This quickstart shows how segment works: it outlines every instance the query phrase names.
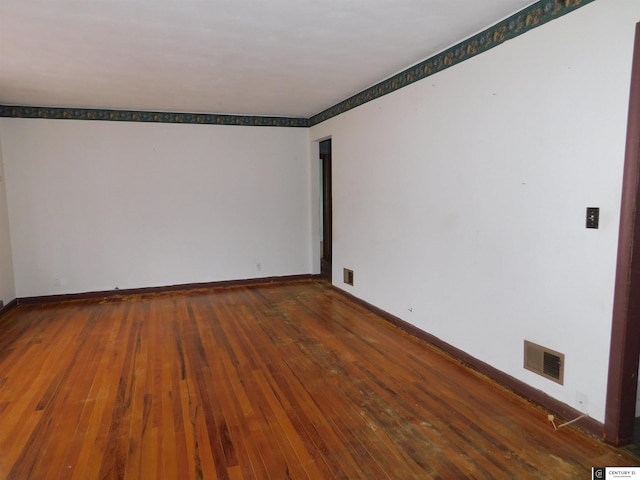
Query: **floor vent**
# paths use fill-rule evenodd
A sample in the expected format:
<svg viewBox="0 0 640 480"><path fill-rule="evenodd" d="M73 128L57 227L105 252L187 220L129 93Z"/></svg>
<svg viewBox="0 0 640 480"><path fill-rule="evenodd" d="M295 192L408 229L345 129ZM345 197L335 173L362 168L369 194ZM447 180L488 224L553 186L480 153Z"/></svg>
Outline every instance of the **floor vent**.
<svg viewBox="0 0 640 480"><path fill-rule="evenodd" d="M563 384L564 376L564 354L557 352L525 340L524 345L524 368L547 378L560 384Z"/></svg>

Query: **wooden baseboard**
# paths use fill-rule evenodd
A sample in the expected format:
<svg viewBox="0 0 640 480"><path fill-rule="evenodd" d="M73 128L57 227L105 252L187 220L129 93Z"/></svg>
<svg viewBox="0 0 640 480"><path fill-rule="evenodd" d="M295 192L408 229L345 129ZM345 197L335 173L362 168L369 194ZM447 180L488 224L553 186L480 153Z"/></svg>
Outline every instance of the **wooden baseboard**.
<svg viewBox="0 0 640 480"><path fill-rule="evenodd" d="M413 336L430 344L469 367L477 371L516 394L542 407L562 419L570 420L580 417L583 413L531 386L470 355L464 351L455 347L407 322L333 285L335 290L354 302L360 305ZM604 440L604 424L586 416L573 424L586 432Z"/></svg>
<svg viewBox="0 0 640 480"><path fill-rule="evenodd" d="M0 309L0 317L1 317L6 314L12 309L18 305L17 299L13 299L5 305Z"/></svg>
<svg viewBox="0 0 640 480"><path fill-rule="evenodd" d="M238 286L283 283L289 282L320 279L321 275L305 274L297 275L269 277L235 280L182 284L166 286L136 288L132 289L116 289L112 290L52 295L17 298L14 302L18 305L29 304L37 304L66 301L71 300L94 299L116 297L130 295L168 292L175 291Z"/></svg>

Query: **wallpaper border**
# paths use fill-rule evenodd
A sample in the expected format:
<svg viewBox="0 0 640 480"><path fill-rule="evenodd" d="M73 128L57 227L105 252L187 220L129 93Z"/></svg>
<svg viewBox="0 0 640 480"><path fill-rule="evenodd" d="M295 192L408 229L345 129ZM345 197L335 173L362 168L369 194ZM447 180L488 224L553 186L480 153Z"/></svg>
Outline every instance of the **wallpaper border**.
<svg viewBox="0 0 640 480"><path fill-rule="evenodd" d="M253 116L199 113L165 112L156 112L121 110L110 110L75 108L16 106L10 106L0 105L0 117L58 119L112 121L166 123L253 126L290 127L309 127L309 120L305 118L267 116Z"/></svg>
<svg viewBox="0 0 640 480"><path fill-rule="evenodd" d="M18 106L0 105L0 117L87 120L197 124L283 127L305 128L315 125L444 70L491 49L507 41L575 10L596 0L540 0L506 19L463 41L343 101L309 118L266 116L254 116L196 113L166 112L156 112L32 106Z"/></svg>
<svg viewBox="0 0 640 480"><path fill-rule="evenodd" d="M365 90L309 118L310 126L318 124L363 104L398 90L487 51L507 41L575 10L596 0L541 0L479 33Z"/></svg>

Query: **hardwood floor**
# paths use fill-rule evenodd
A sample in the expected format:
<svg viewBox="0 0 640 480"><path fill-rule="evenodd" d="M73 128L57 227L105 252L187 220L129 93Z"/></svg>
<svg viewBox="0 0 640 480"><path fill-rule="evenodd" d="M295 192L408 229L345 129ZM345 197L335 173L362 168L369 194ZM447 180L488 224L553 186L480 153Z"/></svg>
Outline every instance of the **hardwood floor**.
<svg viewBox="0 0 640 480"><path fill-rule="evenodd" d="M360 307L321 282L311 281L260 286L221 288L17 307L0 319L0 479L298 479L553 478L591 478L591 466L640 465L636 460L570 427L555 432L546 413Z"/></svg>

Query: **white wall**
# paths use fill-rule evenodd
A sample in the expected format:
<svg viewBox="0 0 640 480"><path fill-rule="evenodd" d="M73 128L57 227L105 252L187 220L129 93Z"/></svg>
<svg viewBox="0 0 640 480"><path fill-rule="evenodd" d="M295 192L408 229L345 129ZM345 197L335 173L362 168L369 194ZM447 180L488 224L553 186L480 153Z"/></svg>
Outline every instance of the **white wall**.
<svg viewBox="0 0 640 480"><path fill-rule="evenodd" d="M16 293L18 297L142 287L311 273L310 213L308 190L309 166L308 129L282 128L0 118L0 137L6 172L9 215L14 258Z"/></svg>
<svg viewBox="0 0 640 480"><path fill-rule="evenodd" d="M16 297L15 290L12 253L11 249L9 225L8 213L6 199L5 181L3 167L1 143L0 146L0 299L6 304Z"/></svg>
<svg viewBox="0 0 640 480"><path fill-rule="evenodd" d="M334 224L333 265L336 285L603 422L604 414L630 72L635 23L640 20L640 3L635 0L600 0L459 65L311 128L311 140L332 136ZM523 369L523 343L526 339L566 354L564 387ZM585 208L601 207L600 230L585 230ZM354 270L354 288L341 283L343 266Z"/></svg>

